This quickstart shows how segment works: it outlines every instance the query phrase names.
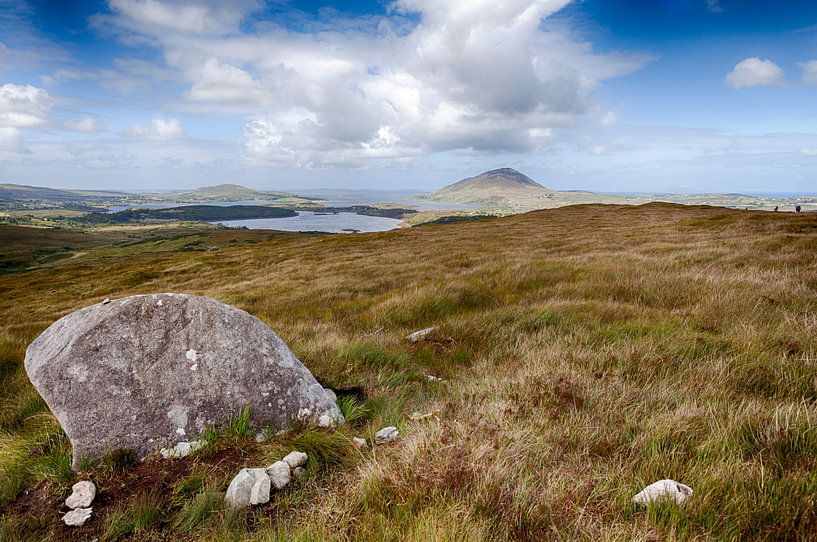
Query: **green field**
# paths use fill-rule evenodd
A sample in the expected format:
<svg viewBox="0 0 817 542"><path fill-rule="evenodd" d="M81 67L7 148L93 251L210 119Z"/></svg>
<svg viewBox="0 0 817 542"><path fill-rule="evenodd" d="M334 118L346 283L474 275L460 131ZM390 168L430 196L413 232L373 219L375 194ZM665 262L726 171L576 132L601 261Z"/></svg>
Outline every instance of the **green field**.
<svg viewBox="0 0 817 542"><path fill-rule="evenodd" d="M581 205L498 218L346 236L223 230L129 230L80 233L0 226L4 251L28 263L0 276L0 540L487 540L808 540L817 530L817 216L652 204L641 206ZM88 525L72 532L60 524L60 502L78 475L70 471L70 445L21 370L26 346L58 317L106 298L167 290L207 295L247 310L271 326L324 385L339 389L347 424L336 431L303 426L261 445L238 419L190 459L136 463L123 451L85 469L101 490ZM241 513L223 509L223 491L239 467L265 465L295 447L311 454L306 476L272 497L271 504ZM687 504L636 507L630 500L645 484L669 477L694 488ZM403 435L394 443L359 453L349 439L396 424ZM430 325L437 328L424 343L407 343L405 335ZM69 251L78 255L44 263L36 251ZM438 411L439 415L412 422L410 414Z"/></svg>

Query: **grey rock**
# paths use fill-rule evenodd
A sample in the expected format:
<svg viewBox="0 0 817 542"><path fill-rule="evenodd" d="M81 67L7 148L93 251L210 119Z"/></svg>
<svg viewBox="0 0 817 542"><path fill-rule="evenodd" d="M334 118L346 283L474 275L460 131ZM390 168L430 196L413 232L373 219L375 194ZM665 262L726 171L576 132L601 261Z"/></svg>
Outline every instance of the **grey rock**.
<svg viewBox="0 0 817 542"><path fill-rule="evenodd" d="M72 487L72 494L66 499L65 504L68 508L74 509L79 508L86 508L90 506L94 499L96 494L96 487L94 483L86 480L75 483Z"/></svg>
<svg viewBox="0 0 817 542"><path fill-rule="evenodd" d="M366 449L368 446L367 442L365 439L358 437L353 437L352 440L353 444L359 449Z"/></svg>
<svg viewBox="0 0 817 542"><path fill-rule="evenodd" d="M307 453L297 451L293 451L286 455L282 460L287 463L290 467L292 469L303 466L307 463L308 457Z"/></svg>
<svg viewBox="0 0 817 542"><path fill-rule="evenodd" d="M291 469L288 463L284 461L277 461L268 467L266 471L269 476L273 486L279 490L286 486L290 482L291 476Z"/></svg>
<svg viewBox="0 0 817 542"><path fill-rule="evenodd" d="M670 479L664 479L653 483L646 487L640 492L634 496L633 501L637 504L649 504L653 502L672 501L679 505L683 504L693 493L690 487Z"/></svg>
<svg viewBox="0 0 817 542"><path fill-rule="evenodd" d="M305 473L306 472L304 467L296 467L296 468L292 470L292 478L295 479L300 479Z"/></svg>
<svg viewBox="0 0 817 542"><path fill-rule="evenodd" d="M244 508L256 504L260 504L269 500L270 486L270 479L264 468L244 468L235 476L228 487L225 497L225 501L228 506L235 508ZM264 500L264 488L266 488L266 500Z"/></svg>
<svg viewBox="0 0 817 542"><path fill-rule="evenodd" d="M396 427L390 426L378 431L375 435L375 440L377 444L383 444L394 440L400 435L399 431Z"/></svg>
<svg viewBox="0 0 817 542"><path fill-rule="evenodd" d="M256 481L251 490L250 500L250 504L253 505L263 504L269 502L271 487L271 481L269 476L264 473L264 475L257 478ZM266 469L258 469L262 471Z"/></svg>
<svg viewBox="0 0 817 542"><path fill-rule="evenodd" d="M173 448L162 448L160 451L161 456L165 459L176 458L183 458L200 449L206 445L206 441L202 440L194 440L196 441L189 442L185 441L177 443Z"/></svg>
<svg viewBox="0 0 817 542"><path fill-rule="evenodd" d="M75 527L80 527L84 525L91 516L93 508L77 508L67 513L62 517L62 521L68 526Z"/></svg>
<svg viewBox="0 0 817 542"><path fill-rule="evenodd" d="M286 430L301 414L314 423L323 417L338 425L344 422L338 405L282 341L265 323L243 311L209 298L179 294L156 294L129 297L81 309L55 322L28 347L24 364L29 377L59 421L72 443L74 468L82 456L94 458L116 448L132 448L143 458L159 448L172 446L186 436L197 436L208 426L221 424L248 405L254 425L271 427L273 431Z"/></svg>
<svg viewBox="0 0 817 542"><path fill-rule="evenodd" d="M412 333L405 338L411 342L419 342L422 340L433 331L434 331L435 327L430 327Z"/></svg>
<svg viewBox="0 0 817 542"><path fill-rule="evenodd" d="M333 390L329 388L325 388L325 390L327 394L333 401L337 401L337 396L336 394Z"/></svg>

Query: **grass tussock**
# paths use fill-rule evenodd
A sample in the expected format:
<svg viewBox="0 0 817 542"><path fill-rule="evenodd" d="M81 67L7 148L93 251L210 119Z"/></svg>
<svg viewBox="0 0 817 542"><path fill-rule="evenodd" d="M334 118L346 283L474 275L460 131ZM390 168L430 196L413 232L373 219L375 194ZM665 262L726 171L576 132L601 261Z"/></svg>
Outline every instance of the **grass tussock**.
<svg viewBox="0 0 817 542"><path fill-rule="evenodd" d="M348 424L334 432L304 425L259 445L249 412L237 413L226 426L205 433L210 445L187 459L143 466L123 450L88 469L100 485L99 511L86 531L99 539L190 540L808 540L817 532L817 339L817 217L655 204L638 207L576 206L498 219L354 236L193 233L134 239L131 246L94 240L81 257L49 261L47 270L16 271L0 277L0 540L61 539L55 506L77 476L70 472L70 445L21 370L26 345L59 316L103 298L152 291L178 291L209 295L247 310L272 326L323 384L335 389ZM273 495L270 505L242 513L224 509L223 492L239 467L270 464L294 448L310 454L306 475ZM685 506L636 507L630 500L646 483L672 477L695 491ZM354 435L370 439L385 425L398 426L402 436L396 443L360 451L351 442ZM158 488L138 487L127 496L116 492L120 479L149 466ZM409 343L404 336L429 325L436 328L423 342ZM205 237L218 251L188 250ZM20 260L34 261L17 242Z"/></svg>

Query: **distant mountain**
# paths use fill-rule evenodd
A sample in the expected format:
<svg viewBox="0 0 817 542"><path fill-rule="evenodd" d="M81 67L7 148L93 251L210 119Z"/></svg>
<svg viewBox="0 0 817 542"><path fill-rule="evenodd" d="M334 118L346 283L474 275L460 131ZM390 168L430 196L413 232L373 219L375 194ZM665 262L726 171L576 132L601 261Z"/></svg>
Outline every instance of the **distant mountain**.
<svg viewBox="0 0 817 542"><path fill-rule="evenodd" d="M243 200L258 199L265 197L276 198L292 197L294 195L285 192L273 191L261 191L252 189L236 184L218 184L220 185L202 187L191 191L179 191L179 195L190 195L199 198Z"/></svg>
<svg viewBox="0 0 817 542"><path fill-rule="evenodd" d="M13 201L79 201L86 200L121 199L129 196L129 194L123 192L80 190L72 190L56 189L6 183L0 185L0 200Z"/></svg>
<svg viewBox="0 0 817 542"><path fill-rule="evenodd" d="M474 204L501 204L508 201L535 199L552 197L556 192L539 184L527 176L512 168L503 168L485 172L474 177L467 178L447 186L428 195L428 199L451 203Z"/></svg>

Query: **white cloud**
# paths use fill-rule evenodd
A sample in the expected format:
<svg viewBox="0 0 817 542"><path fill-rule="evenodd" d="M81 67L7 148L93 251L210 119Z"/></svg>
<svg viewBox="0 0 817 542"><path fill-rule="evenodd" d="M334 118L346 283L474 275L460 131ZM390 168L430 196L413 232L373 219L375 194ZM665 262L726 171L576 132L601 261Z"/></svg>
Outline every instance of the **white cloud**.
<svg viewBox="0 0 817 542"><path fill-rule="evenodd" d="M802 71L802 83L809 85L817 85L817 60L812 60L800 64Z"/></svg>
<svg viewBox="0 0 817 542"><path fill-rule="evenodd" d="M272 98L271 93L263 88L260 82L250 73L238 67L225 63L221 63L215 58L209 58L198 71L197 80L186 94L188 100L199 102L208 102L241 109L247 108L256 110L269 104Z"/></svg>
<svg viewBox="0 0 817 542"><path fill-rule="evenodd" d="M717 14L723 12L724 10L719 1L720 0L706 0L706 8L708 12Z"/></svg>
<svg viewBox="0 0 817 542"><path fill-rule="evenodd" d="M817 156L817 148L803 148L799 151L801 155L813 157Z"/></svg>
<svg viewBox="0 0 817 542"><path fill-rule="evenodd" d="M767 86L780 84L784 75L784 71L772 61L755 57L747 58L735 65L733 69L726 77L727 83L734 89L738 89L753 86Z"/></svg>
<svg viewBox="0 0 817 542"><path fill-rule="evenodd" d="M79 119L66 121L63 124L63 128L68 131L89 133L98 132L102 132L106 130L104 124L92 117L86 116Z"/></svg>
<svg viewBox="0 0 817 542"><path fill-rule="evenodd" d="M155 118L147 125L137 123L127 130L121 133L127 138L160 141L179 139L186 137L180 123L177 119L171 118L166 120L161 118Z"/></svg>
<svg viewBox="0 0 817 542"><path fill-rule="evenodd" d="M218 111L239 113L250 117L244 129L247 154L256 160L306 165L333 163L348 158L351 162L384 157L400 157L451 150L492 151L524 151L542 148L542 133L576 123L595 108L594 90L603 80L632 73L652 59L646 54L595 53L589 43L573 35L565 26L548 23L548 19L571 0L511 0L499 3L482 0L401 0L392 5L393 10L375 26L371 19L327 21L321 32L297 32L270 24L257 26L254 34L230 34L254 3L235 6L222 29L211 20L218 9L204 4L179 31L186 37L168 31L181 5L157 0L112 0L112 24L157 42L169 67L178 71L189 86L178 106L192 112Z"/></svg>
<svg viewBox="0 0 817 542"><path fill-rule="evenodd" d="M7 127L0 127L0 151L4 151L18 153L26 153L27 149L25 148L21 133L17 128L5 126Z"/></svg>
<svg viewBox="0 0 817 542"><path fill-rule="evenodd" d="M3 84L0 88L0 126L23 128L42 126L48 121L52 101L47 92L43 89L29 85Z"/></svg>
<svg viewBox="0 0 817 542"><path fill-rule="evenodd" d="M608 111L599 121L602 126L610 127L615 125L618 121L618 117L616 113L612 111Z"/></svg>
<svg viewBox="0 0 817 542"><path fill-rule="evenodd" d="M191 34L223 34L236 31L245 14L259 5L255 1L207 2L198 2L194 5L187 1L160 0L108 0L109 7L118 17L118 22L129 30L157 36L167 32ZM96 25L104 24L103 20L96 19Z"/></svg>

